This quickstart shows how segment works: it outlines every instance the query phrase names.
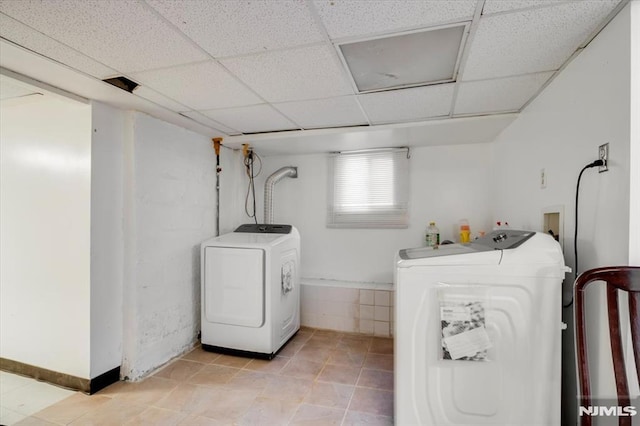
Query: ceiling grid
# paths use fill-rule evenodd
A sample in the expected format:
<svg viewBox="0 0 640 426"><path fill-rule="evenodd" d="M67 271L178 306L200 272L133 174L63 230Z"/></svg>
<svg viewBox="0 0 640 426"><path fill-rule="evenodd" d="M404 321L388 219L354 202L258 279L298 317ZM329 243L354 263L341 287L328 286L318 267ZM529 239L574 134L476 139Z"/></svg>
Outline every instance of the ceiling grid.
<svg viewBox="0 0 640 426"><path fill-rule="evenodd" d="M98 81L118 74L141 84L130 96L132 106L141 104L133 98L141 98L178 116L190 119L223 136L297 130L389 125L393 124L489 116L522 111L577 53L609 22L628 0L569 1L549 0L433 0L413 1L391 0L282 0L275 2L260 0L235 1L213 0L92 0L20 1L0 0L0 36L3 41L26 49ZM347 63L340 59L340 46L346 43L434 29L457 24L468 24L452 83L417 83L417 87L383 88L362 94L354 84Z"/></svg>

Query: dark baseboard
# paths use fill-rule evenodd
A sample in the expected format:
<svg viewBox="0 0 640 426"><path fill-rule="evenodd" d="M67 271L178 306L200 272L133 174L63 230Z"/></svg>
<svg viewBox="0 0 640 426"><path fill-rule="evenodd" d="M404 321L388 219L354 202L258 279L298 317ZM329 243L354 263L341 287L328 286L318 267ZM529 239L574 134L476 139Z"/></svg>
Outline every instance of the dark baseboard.
<svg viewBox="0 0 640 426"><path fill-rule="evenodd" d="M120 370L119 366L92 379L86 379L62 373L4 358L0 358L0 370L33 378L37 380L42 381L63 387L83 392L89 394L95 393L113 383L119 381Z"/></svg>
<svg viewBox="0 0 640 426"><path fill-rule="evenodd" d="M120 366L117 367L98 376L90 380L90 390L89 394L93 394L120 380Z"/></svg>
<svg viewBox="0 0 640 426"><path fill-rule="evenodd" d="M202 348L206 351L214 352L228 355L237 356L270 360L275 356L275 353L269 353L271 354L240 350L210 345L202 344Z"/></svg>

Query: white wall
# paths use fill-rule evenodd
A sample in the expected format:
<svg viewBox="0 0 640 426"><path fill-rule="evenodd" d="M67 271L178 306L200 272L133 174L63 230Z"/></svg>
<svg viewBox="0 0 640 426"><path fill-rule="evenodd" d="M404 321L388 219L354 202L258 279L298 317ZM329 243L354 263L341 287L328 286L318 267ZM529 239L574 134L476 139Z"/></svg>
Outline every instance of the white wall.
<svg viewBox="0 0 640 426"><path fill-rule="evenodd" d="M630 175L630 235L636 237L631 237L629 243L629 265L640 265L640 167L636 166L640 163L640 41L640 2L635 1L630 3L630 13L631 43L630 47L631 63L631 68L630 72L631 80L630 95L631 93L630 115L631 119L630 140L630 153L629 157L631 166Z"/></svg>
<svg viewBox="0 0 640 426"><path fill-rule="evenodd" d="M298 166L298 179L282 179L274 188L274 222L292 224L299 229L301 236L301 264L303 277L348 281L388 283L393 279L393 259L398 249L423 245L424 235L429 221L435 221L441 232L441 239L457 240L458 219L469 219L473 234L481 230L490 231L492 220L488 196L490 183L490 146L486 144L465 145L416 148L411 150L410 171L411 188L410 205L410 225L408 229L330 229L326 225L328 155L314 155L278 156L263 158L263 169L256 182L259 221L262 221L264 180L281 166Z"/></svg>
<svg viewBox="0 0 640 426"><path fill-rule="evenodd" d="M0 110L1 158L0 294L0 357L83 378L90 378L90 268L91 132L91 106L72 101L46 97L38 101L21 103L3 102Z"/></svg>
<svg viewBox="0 0 640 426"><path fill-rule="evenodd" d="M597 159L599 144L610 143L609 171L600 175L595 168L584 172L581 184L578 246L580 272L593 267L627 263L629 243L630 149L630 77L629 6L627 6L559 75L520 115L518 119L497 138L494 145L494 178L492 196L495 215L508 218L515 227L541 230L541 209L547 206L565 205L565 258L569 266L574 264L573 247L575 185L581 167ZM594 395L613 395L614 391L606 324L600 323L605 305L599 294L592 294L587 309L591 309L590 325L595 327L598 338L591 340L590 354L594 376ZM563 352L563 394L564 424L575 424L575 372L571 308L564 311L564 320L569 323L569 330L564 333ZM546 168L547 189L540 189L539 177L541 168ZM565 300L570 297L572 277L565 281Z"/></svg>
<svg viewBox="0 0 640 426"><path fill-rule="evenodd" d="M124 251L123 216L123 148L125 129L125 112L98 102L93 102L91 116L92 121L91 178L91 276L90 310L91 326L90 332L91 350L91 360L90 377L93 378L121 365L122 357L122 334L123 330L122 315L122 291Z"/></svg>
<svg viewBox="0 0 640 426"><path fill-rule="evenodd" d="M194 345L200 326L200 261L199 248L202 241L215 235L215 154L210 139L140 113L129 113L125 141L125 238L124 343L123 375L135 380ZM222 150L223 164L235 156L231 151ZM220 222L230 227L233 217ZM233 210L228 206L222 206L223 214ZM227 172L230 181L233 175Z"/></svg>

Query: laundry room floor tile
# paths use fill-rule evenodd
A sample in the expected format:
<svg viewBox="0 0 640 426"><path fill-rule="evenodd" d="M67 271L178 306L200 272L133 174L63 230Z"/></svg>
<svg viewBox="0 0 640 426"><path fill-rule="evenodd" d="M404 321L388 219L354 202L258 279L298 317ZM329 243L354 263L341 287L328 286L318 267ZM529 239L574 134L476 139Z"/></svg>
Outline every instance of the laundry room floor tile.
<svg viewBox="0 0 640 426"><path fill-rule="evenodd" d="M178 359L155 374L154 377L169 379L180 381L185 381L204 368L206 364L187 360Z"/></svg>
<svg viewBox="0 0 640 426"><path fill-rule="evenodd" d="M243 425L266 424L293 425L303 424L332 425L393 425L393 339L326 330L317 330L305 327L271 360L255 359L208 352L199 347L164 366L142 381L116 383L91 396L77 393L43 410L25 417L15 417L9 424L33 425L62 424L80 425L91 424L142 424L219 425L234 424ZM27 386L19 380L15 380L14 387Z"/></svg>

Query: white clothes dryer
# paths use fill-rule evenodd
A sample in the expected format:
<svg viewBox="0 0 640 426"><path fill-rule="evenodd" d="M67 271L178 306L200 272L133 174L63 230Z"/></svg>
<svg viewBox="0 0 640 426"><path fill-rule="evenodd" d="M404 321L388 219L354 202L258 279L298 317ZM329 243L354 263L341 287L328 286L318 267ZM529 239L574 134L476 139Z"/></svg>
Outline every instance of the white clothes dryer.
<svg viewBox="0 0 640 426"><path fill-rule="evenodd" d="M239 227L233 232L202 242L201 249L201 340L204 349L219 352L261 357L271 359L276 353L300 328L300 281L299 272L300 250L300 237L298 231L290 225L267 224L263 225L246 224Z"/></svg>
<svg viewBox="0 0 640 426"><path fill-rule="evenodd" d="M396 255L395 364L395 420L397 425L559 425L561 393L561 284L567 271L559 244L549 234L501 229L471 243L402 250Z"/></svg>

